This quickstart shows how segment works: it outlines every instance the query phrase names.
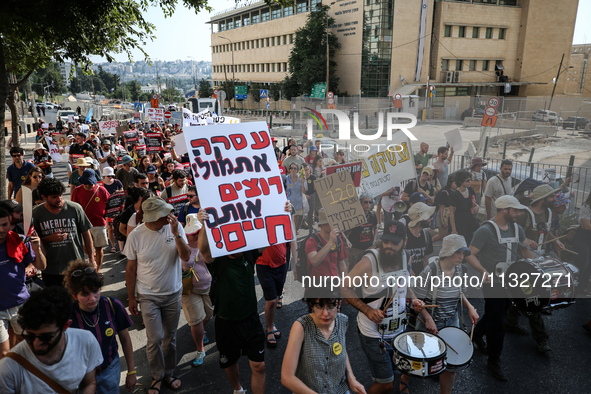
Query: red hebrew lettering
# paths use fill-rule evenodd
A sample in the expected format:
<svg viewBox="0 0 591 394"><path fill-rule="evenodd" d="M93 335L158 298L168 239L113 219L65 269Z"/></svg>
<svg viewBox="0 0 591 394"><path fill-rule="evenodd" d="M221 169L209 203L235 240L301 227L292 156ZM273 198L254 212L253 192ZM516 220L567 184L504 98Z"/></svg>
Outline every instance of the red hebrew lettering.
<svg viewBox="0 0 591 394"><path fill-rule="evenodd" d="M254 224L256 229L262 229L264 226L264 222L262 218L258 218L254 220Z"/></svg>
<svg viewBox="0 0 591 394"><path fill-rule="evenodd" d="M253 179L241 181L244 185L244 186L248 188L245 192L245 197L250 198L257 197L261 195L261 191L259 187L258 188L258 183L259 179L257 178L251 178Z"/></svg>
<svg viewBox="0 0 591 394"><path fill-rule="evenodd" d="M255 143L251 145L251 148L256 149L263 149L270 145L270 141L268 132L262 131L260 132L252 132L251 135Z"/></svg>
<svg viewBox="0 0 591 394"><path fill-rule="evenodd" d="M281 177L275 176L277 177L273 177L269 178L269 182L268 180L269 185L276 185L277 189L277 191L279 194L283 193Z"/></svg>
<svg viewBox="0 0 591 394"><path fill-rule="evenodd" d="M247 147L247 142L243 135L239 134L233 134L229 136L235 149L237 150L241 150Z"/></svg>
<svg viewBox="0 0 591 394"><path fill-rule="evenodd" d="M219 228L213 228L212 231L212 235L216 243L216 247L219 249L222 249L223 247L222 239L221 236Z"/></svg>
<svg viewBox="0 0 591 394"><path fill-rule="evenodd" d="M242 190L242 184L239 182L235 182L234 185L235 189L239 191Z"/></svg>
<svg viewBox="0 0 591 394"><path fill-rule="evenodd" d="M253 228L252 221L243 221L242 224L244 231L248 231L253 230Z"/></svg>
<svg viewBox="0 0 591 394"><path fill-rule="evenodd" d="M285 215L269 216L265 218L266 225L266 229L269 243L272 245L278 243L277 236L277 226L283 229L285 239L290 239L293 237L291 224L291 220L290 215Z"/></svg>
<svg viewBox="0 0 591 394"><path fill-rule="evenodd" d="M211 138L213 144L214 143L223 143L226 150L230 149L230 143L226 136L216 136Z"/></svg>
<svg viewBox="0 0 591 394"><path fill-rule="evenodd" d="M230 184L223 184L219 186L219 193L221 198L223 202L226 202L238 199L238 195L234 187Z"/></svg>
<svg viewBox="0 0 591 394"><path fill-rule="evenodd" d="M226 246L227 251L230 252L242 248L246 246L246 242L244 234L241 223L232 223L225 225L221 226L220 230L221 229ZM230 240L230 234L234 234L236 238L235 240Z"/></svg>
<svg viewBox="0 0 591 394"><path fill-rule="evenodd" d="M260 181L260 186L264 195L269 195L270 193L269 185L268 184L265 178L261 178Z"/></svg>
<svg viewBox="0 0 591 394"><path fill-rule="evenodd" d="M205 149L205 154L210 155L212 151L208 140L203 138L200 139L192 140L190 145L194 148L204 147Z"/></svg>

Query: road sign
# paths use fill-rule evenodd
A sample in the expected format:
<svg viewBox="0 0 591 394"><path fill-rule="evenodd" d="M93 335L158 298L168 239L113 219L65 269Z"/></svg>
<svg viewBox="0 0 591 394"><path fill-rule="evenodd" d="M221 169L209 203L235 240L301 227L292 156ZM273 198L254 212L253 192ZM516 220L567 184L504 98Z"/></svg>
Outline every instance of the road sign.
<svg viewBox="0 0 591 394"><path fill-rule="evenodd" d="M335 101L335 97L333 92L328 92L327 97L327 108L330 109L336 109Z"/></svg>
<svg viewBox="0 0 591 394"><path fill-rule="evenodd" d="M397 100L401 100L402 98L401 94L398 93L394 95L394 99Z"/></svg>
<svg viewBox="0 0 591 394"><path fill-rule="evenodd" d="M490 97L488 101L488 106L491 107L495 107L495 108L499 106L500 102L499 98L497 97Z"/></svg>
<svg viewBox="0 0 591 394"><path fill-rule="evenodd" d="M395 99L394 102L394 108L402 108L402 100L398 99Z"/></svg>
<svg viewBox="0 0 591 394"><path fill-rule="evenodd" d="M268 96L266 99L267 103L271 102L270 101L270 99Z"/></svg>
<svg viewBox="0 0 591 394"><path fill-rule="evenodd" d="M498 116L490 116L485 114L482 121L481 126L490 127L495 127Z"/></svg>
<svg viewBox="0 0 591 394"><path fill-rule="evenodd" d="M170 111L166 111L165 113L164 111L164 116L166 119L170 119L172 116L171 112Z"/></svg>
<svg viewBox="0 0 591 394"><path fill-rule="evenodd" d="M312 91L310 97L313 98L322 98L326 97L326 83L317 83L312 87Z"/></svg>
<svg viewBox="0 0 591 394"><path fill-rule="evenodd" d="M487 107L485 110L485 114L489 116L492 116L496 115L496 108L492 107Z"/></svg>
<svg viewBox="0 0 591 394"><path fill-rule="evenodd" d="M235 86L235 99L247 99L247 86Z"/></svg>
<svg viewBox="0 0 591 394"><path fill-rule="evenodd" d="M159 99L158 94L154 93L152 96L153 101L154 100L158 100Z"/></svg>
<svg viewBox="0 0 591 394"><path fill-rule="evenodd" d="M392 96L392 92L393 91L389 90L388 95L388 97L391 97Z"/></svg>
<svg viewBox="0 0 591 394"><path fill-rule="evenodd" d="M431 84L429 88L431 92L432 91L434 90L434 86L432 85Z"/></svg>
<svg viewBox="0 0 591 394"><path fill-rule="evenodd" d="M217 98L218 92L217 88L216 90L213 91L213 98Z"/></svg>
<svg viewBox="0 0 591 394"><path fill-rule="evenodd" d="M270 105L270 104L268 101L266 105L267 111L269 109Z"/></svg>
<svg viewBox="0 0 591 394"><path fill-rule="evenodd" d="M511 92L511 88L512 88L510 83L505 83L504 89L504 93L506 94Z"/></svg>
<svg viewBox="0 0 591 394"><path fill-rule="evenodd" d="M151 107L154 108L158 108L159 106L158 99L152 99L151 102Z"/></svg>
<svg viewBox="0 0 591 394"><path fill-rule="evenodd" d="M260 98L268 98L269 96L269 94L268 89L260 89Z"/></svg>
<svg viewBox="0 0 591 394"><path fill-rule="evenodd" d="M327 96L329 100L330 99L333 99L334 97L334 96L333 92L328 92Z"/></svg>

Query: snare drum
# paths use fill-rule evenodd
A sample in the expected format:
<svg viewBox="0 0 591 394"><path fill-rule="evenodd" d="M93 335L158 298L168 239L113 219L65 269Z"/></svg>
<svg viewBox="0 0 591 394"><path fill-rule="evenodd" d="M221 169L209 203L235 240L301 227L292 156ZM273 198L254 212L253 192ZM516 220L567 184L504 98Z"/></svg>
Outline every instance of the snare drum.
<svg viewBox="0 0 591 394"><path fill-rule="evenodd" d="M433 334L420 331L408 331L400 334L393 339L392 344L394 353L393 357L393 361L398 370L412 376L423 377L434 376L439 374L445 370L446 365L445 361L447 348L445 344L440 338Z"/></svg>
<svg viewBox="0 0 591 394"><path fill-rule="evenodd" d="M467 368L472 363L473 359L474 347L470 342L470 338L468 334L459 328L455 327L445 327L439 331L439 337L445 341L448 346L446 362L447 360L447 365L446 370L450 372L459 372Z"/></svg>
<svg viewBox="0 0 591 394"><path fill-rule="evenodd" d="M548 257L540 257L535 259L520 260L510 265L505 273L505 287L509 297L518 309L526 313L538 313L544 310L566 307L575 302L575 290L578 285L578 268L568 263L564 263L556 259Z"/></svg>

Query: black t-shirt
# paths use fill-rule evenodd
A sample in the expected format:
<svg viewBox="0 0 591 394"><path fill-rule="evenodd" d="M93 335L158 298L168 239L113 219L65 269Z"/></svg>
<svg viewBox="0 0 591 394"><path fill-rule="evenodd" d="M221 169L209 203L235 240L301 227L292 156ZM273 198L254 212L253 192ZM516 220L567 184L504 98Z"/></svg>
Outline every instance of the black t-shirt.
<svg viewBox="0 0 591 394"><path fill-rule="evenodd" d="M375 237L374 229L377 224L377 219L376 215L373 211L369 211L366 215L367 223L359 226L352 229L348 237L350 241L354 248L362 249L366 249L371 247L374 241L374 235Z"/></svg>
<svg viewBox="0 0 591 394"><path fill-rule="evenodd" d="M86 142L82 145L80 145L76 143L70 146L70 148L69 152L71 155L74 154L81 154L83 155L88 151L92 152L95 156L96 158L96 154L92 146L92 145L87 142Z"/></svg>
<svg viewBox="0 0 591 394"><path fill-rule="evenodd" d="M133 214L134 213L136 212L134 205L132 204L125 209L121 215L121 220L119 221L123 224L127 225L129 220Z"/></svg>
<svg viewBox="0 0 591 394"><path fill-rule="evenodd" d="M47 164L51 157L46 153L42 154L44 155L39 155L36 150L34 153L34 161L35 165L40 167L45 175L51 174L52 173L52 169L51 165Z"/></svg>
<svg viewBox="0 0 591 394"><path fill-rule="evenodd" d="M428 182L427 181L425 186L421 186L420 185L417 181L413 180L408 183L404 189L404 192L408 194L409 196L418 191L419 186L431 197L435 196L435 192L433 186Z"/></svg>
<svg viewBox="0 0 591 394"><path fill-rule="evenodd" d="M475 200L475 191L470 187L468 188L469 194L466 199L459 190L457 190L451 193L449 199L449 204L455 208L454 217L456 229L458 233L466 238L466 242L469 244L472 238L473 232L477 229L475 218L472 216L471 209Z"/></svg>
<svg viewBox="0 0 591 394"><path fill-rule="evenodd" d="M427 229L422 230L418 237L415 237L407 226L407 241L404 249L410 252L412 268L414 275L419 275L423 269L423 257L427 256L433 253L433 245L431 236Z"/></svg>
<svg viewBox="0 0 591 394"><path fill-rule="evenodd" d="M307 189L305 193L306 194L310 196L311 196L316 193L314 182L316 180L316 176L312 174L306 179L307 185Z"/></svg>

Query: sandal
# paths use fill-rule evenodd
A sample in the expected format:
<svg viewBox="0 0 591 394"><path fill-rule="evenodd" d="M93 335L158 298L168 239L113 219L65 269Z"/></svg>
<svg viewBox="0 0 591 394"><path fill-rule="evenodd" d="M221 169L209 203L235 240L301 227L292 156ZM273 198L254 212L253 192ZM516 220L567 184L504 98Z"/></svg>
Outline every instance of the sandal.
<svg viewBox="0 0 591 394"><path fill-rule="evenodd" d="M282 307L283 295L282 295L278 297L277 304L276 308L279 309L283 308Z"/></svg>
<svg viewBox="0 0 591 394"><path fill-rule="evenodd" d="M397 391L401 394L410 394L410 389L409 385L401 381L399 383L400 386L404 386L401 390L399 386L399 391Z"/></svg>
<svg viewBox="0 0 591 394"><path fill-rule="evenodd" d="M154 380L151 386L148 390L148 393L151 390L156 390L159 394L161 390L161 384L163 380L164 379ZM160 382L160 387L155 387L155 385L159 384Z"/></svg>
<svg viewBox="0 0 591 394"><path fill-rule="evenodd" d="M277 345L277 343L275 335L276 330L272 331L270 331L266 333L266 343L268 347L275 348ZM273 334L273 338L271 339L269 339L269 335L270 335Z"/></svg>
<svg viewBox="0 0 591 394"><path fill-rule="evenodd" d="M281 333L274 324L273 327L274 331L273 332L276 339L280 339L281 337Z"/></svg>
<svg viewBox="0 0 591 394"><path fill-rule="evenodd" d="M169 387L170 389L174 390L178 390L182 387L180 385L177 387L176 388L171 385L176 381L182 382L177 378L171 375L170 380L171 381L167 380L169 378L165 378L164 381Z"/></svg>
<svg viewBox="0 0 591 394"><path fill-rule="evenodd" d="M110 253L111 252L112 253L116 253L117 251L115 246L111 247Z"/></svg>

